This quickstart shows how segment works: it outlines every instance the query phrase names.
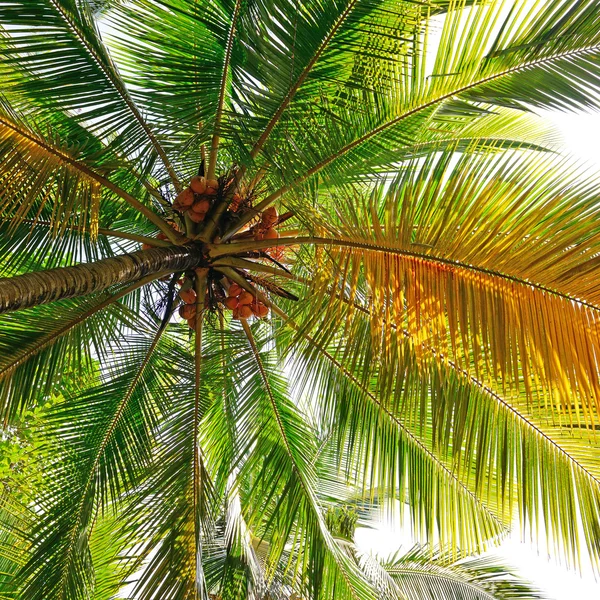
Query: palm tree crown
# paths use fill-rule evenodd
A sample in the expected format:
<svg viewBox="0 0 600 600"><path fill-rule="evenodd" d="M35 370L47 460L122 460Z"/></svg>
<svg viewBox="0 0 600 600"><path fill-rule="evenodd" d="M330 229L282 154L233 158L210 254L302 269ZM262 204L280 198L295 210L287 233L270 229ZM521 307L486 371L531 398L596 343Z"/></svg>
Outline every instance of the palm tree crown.
<svg viewBox="0 0 600 600"><path fill-rule="evenodd" d="M600 392L599 181L556 152L555 134L534 110L596 108L600 99L600 4L595 0L295 0L17 0L0 3L0 406L11 469L1 478L0 598L65 600L113 598L130 581L134 599L257 598L537 598L539 593L486 561L453 562L500 540L517 512L524 529L543 529L568 564L578 564L582 555L600 562ZM399 502L408 504L414 536L440 553L415 551L384 564L361 554L352 542L355 523Z"/></svg>

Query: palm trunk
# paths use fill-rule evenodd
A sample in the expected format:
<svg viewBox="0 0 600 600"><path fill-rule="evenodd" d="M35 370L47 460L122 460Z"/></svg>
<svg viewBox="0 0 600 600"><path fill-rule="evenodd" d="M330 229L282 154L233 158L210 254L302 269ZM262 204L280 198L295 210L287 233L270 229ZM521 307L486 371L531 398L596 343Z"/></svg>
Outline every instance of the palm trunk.
<svg viewBox="0 0 600 600"><path fill-rule="evenodd" d="M10 278L0 278L0 313L22 309L55 301L60 299L86 295L104 290L116 284L130 283L148 275L184 271L198 266L203 256L198 246L188 246L174 246L145 250L75 266L30 273Z"/></svg>

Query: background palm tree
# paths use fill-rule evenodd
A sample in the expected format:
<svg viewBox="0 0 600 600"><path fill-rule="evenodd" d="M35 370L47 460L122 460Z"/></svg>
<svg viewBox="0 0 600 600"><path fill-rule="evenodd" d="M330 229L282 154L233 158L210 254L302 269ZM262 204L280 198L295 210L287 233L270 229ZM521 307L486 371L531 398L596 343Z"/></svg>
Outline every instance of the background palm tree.
<svg viewBox="0 0 600 600"><path fill-rule="evenodd" d="M0 240L1 264L0 407L6 433L27 457L11 463L3 495L0 598L36 599L112 598L135 573L134 598L269 597L335 598L418 597L537 597L534 591L484 565L450 567L449 562L501 540L517 511L524 528L544 529L568 564L578 563L581 553L600 559L599 371L598 180L552 151L553 134L532 109L597 107L600 72L600 6L596 0L565 1L239 0L18 0L0 3ZM443 550L439 565L413 553L398 567L362 561L332 515L343 506L358 506L363 517L398 500L408 503L416 537ZM189 324L172 317L182 301ZM480 586L464 586L476 571Z"/></svg>

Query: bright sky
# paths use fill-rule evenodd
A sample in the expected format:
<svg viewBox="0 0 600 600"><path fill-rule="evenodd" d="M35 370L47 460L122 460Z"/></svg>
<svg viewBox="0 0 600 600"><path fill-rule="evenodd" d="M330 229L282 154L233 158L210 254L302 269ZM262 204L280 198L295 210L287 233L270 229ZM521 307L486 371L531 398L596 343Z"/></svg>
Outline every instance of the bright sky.
<svg viewBox="0 0 600 600"><path fill-rule="evenodd" d="M596 581L589 565L580 573L568 569L554 558L548 558L545 546L545 540L541 539L539 545L522 542L518 523L510 538L500 547L488 553L499 557L502 562L512 566L545 593L550 600L589 600L600 599L600 581ZM581 161L582 165L600 171L600 114L544 112L543 116L551 120L563 137L565 151ZM385 558L399 549L408 550L413 545L410 536L389 524L382 522L376 530L358 529L355 541L362 550L376 553Z"/></svg>

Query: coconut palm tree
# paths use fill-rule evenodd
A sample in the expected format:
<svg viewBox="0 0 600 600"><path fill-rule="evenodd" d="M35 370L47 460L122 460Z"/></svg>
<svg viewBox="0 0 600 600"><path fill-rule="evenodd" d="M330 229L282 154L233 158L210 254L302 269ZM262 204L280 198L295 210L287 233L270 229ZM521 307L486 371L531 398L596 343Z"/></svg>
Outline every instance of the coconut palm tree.
<svg viewBox="0 0 600 600"><path fill-rule="evenodd" d="M565 562L600 561L599 328L600 324L598 180L556 151L555 135L535 110L591 108L600 102L600 6L596 0L508 0L12 0L0 2L0 312L0 407L6 436L18 440L24 422L35 421L23 476L3 490L0 597L27 600L113 598L120 589L137 599L250 598L327 598L422 597L443 589L452 597L535 597L535 592L503 585L452 587L470 569L429 564L414 554L404 566L367 566L329 516L340 506L357 506L362 517L406 503L415 537L458 558L500 541L516 514L532 535L543 529ZM437 575L447 574L442 587L429 588L405 569Z"/></svg>

